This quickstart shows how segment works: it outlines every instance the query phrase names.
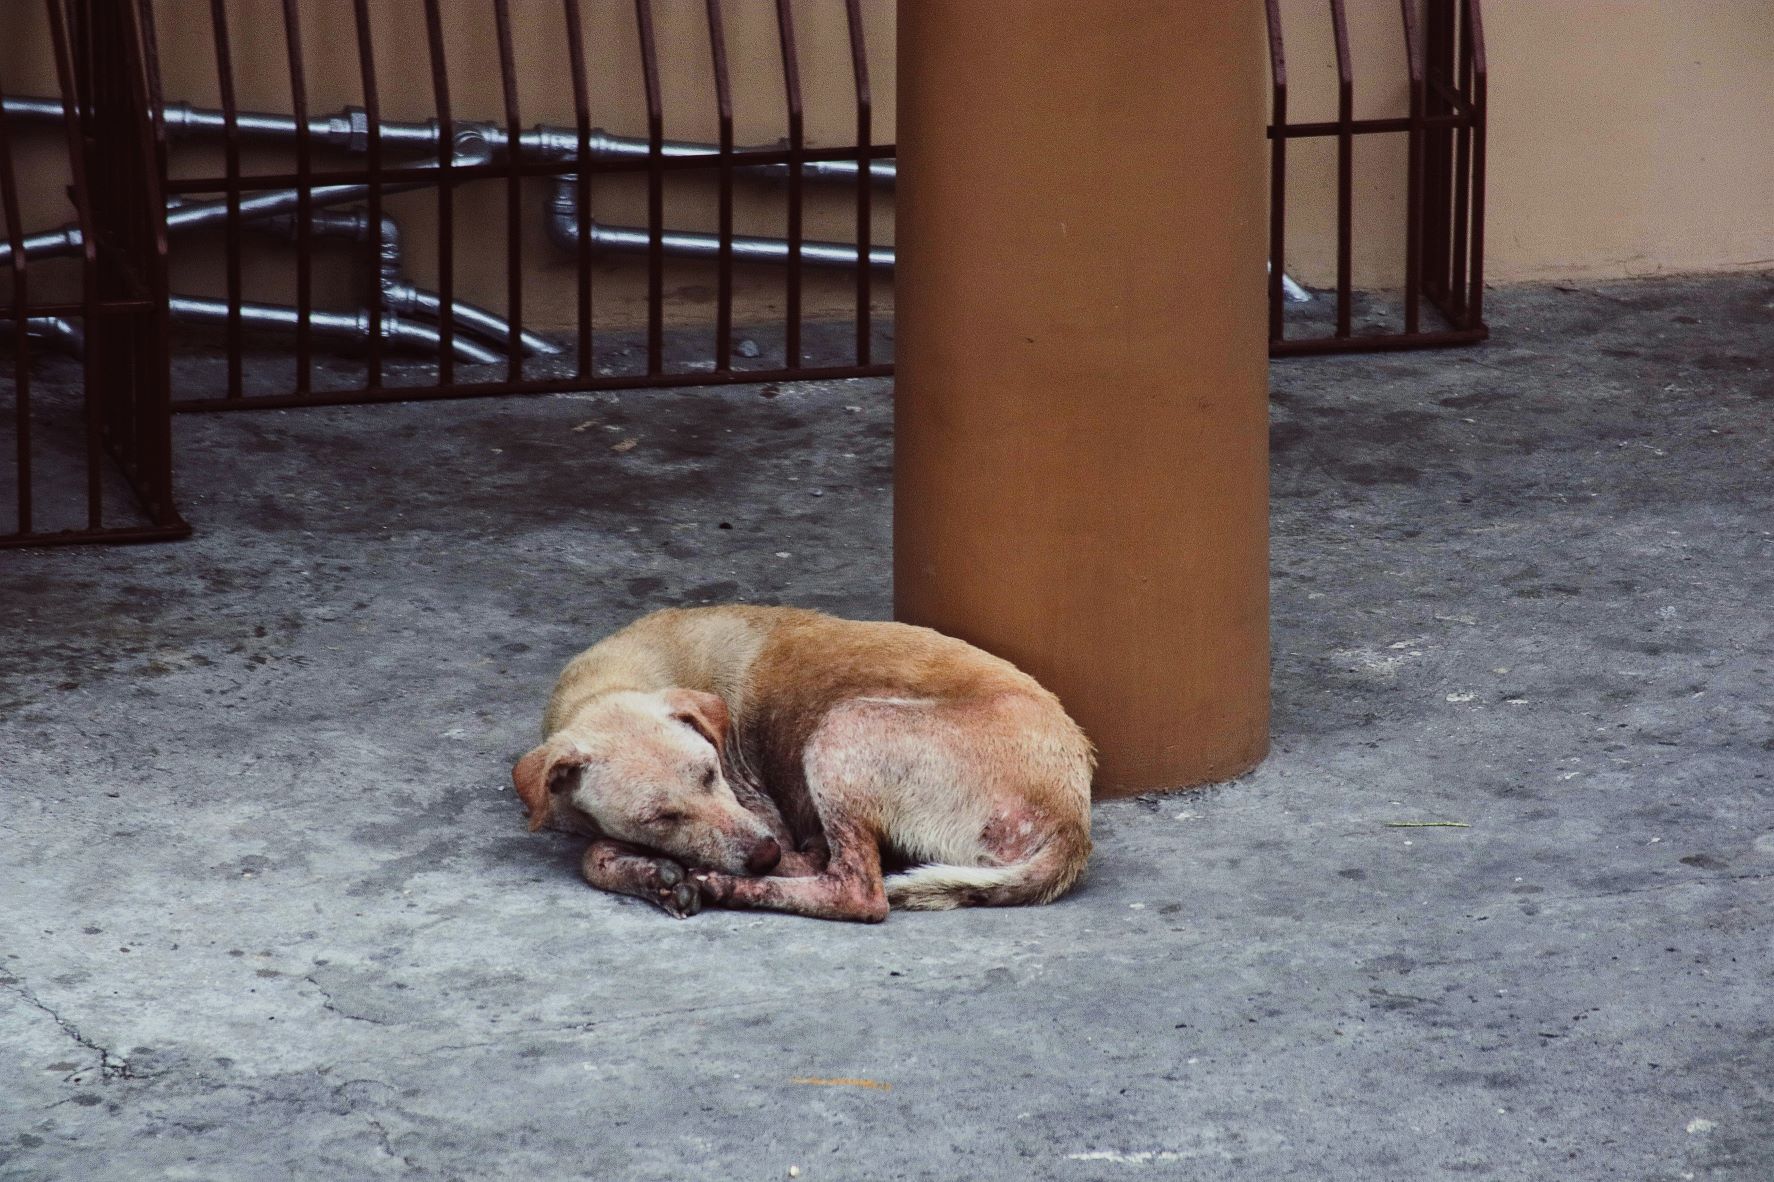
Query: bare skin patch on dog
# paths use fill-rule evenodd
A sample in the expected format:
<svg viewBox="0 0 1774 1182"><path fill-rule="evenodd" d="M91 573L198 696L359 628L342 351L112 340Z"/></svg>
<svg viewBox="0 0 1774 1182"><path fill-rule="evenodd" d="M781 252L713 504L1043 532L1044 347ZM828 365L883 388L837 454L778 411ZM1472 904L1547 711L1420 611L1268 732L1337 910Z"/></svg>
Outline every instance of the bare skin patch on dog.
<svg viewBox="0 0 1774 1182"><path fill-rule="evenodd" d="M996 812L980 831L980 845L1003 864L1023 861L1031 855L1049 831L1049 819L1033 807L1023 806L1006 808Z"/></svg>

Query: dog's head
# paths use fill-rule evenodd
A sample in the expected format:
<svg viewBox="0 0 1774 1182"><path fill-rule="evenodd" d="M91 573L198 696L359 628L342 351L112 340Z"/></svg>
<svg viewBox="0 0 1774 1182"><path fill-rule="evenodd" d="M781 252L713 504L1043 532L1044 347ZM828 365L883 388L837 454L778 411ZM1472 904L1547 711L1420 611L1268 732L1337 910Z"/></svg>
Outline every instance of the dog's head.
<svg viewBox="0 0 1774 1182"><path fill-rule="evenodd" d="M554 821L585 823L603 835L668 854L690 865L734 873L767 873L782 852L764 822L741 805L726 779L720 756L729 723L727 706L717 695L682 689L652 693L624 692L605 695L577 712L571 724L519 760L512 774L517 793L529 810L532 831Z"/></svg>

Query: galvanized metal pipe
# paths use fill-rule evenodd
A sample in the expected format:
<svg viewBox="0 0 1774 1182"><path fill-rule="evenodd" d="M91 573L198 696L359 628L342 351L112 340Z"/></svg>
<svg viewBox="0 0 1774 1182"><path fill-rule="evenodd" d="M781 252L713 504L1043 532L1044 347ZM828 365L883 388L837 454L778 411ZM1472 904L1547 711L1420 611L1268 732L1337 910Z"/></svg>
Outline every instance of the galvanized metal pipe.
<svg viewBox="0 0 1774 1182"><path fill-rule="evenodd" d="M168 232L177 232L212 224L225 224L230 207L226 200L194 202L175 200L169 202L166 216ZM82 250L83 240L79 226L71 225L27 236L22 241L27 261L75 255ZM282 189L242 195L237 203L242 221L248 223L296 210L301 201L300 189ZM311 205L317 209L361 200L369 194L370 185L353 184L318 186L309 191ZM431 181L390 182L383 186L384 193L429 188ZM12 256L12 244L0 239L0 267L9 264ZM481 156L459 158L458 163L482 163Z"/></svg>
<svg viewBox="0 0 1774 1182"><path fill-rule="evenodd" d="M26 318L27 333L33 337L47 341L76 356L83 354L85 341L84 332L80 325L66 318L55 316L38 316ZM0 331L10 332L16 322L10 319L0 319Z"/></svg>
<svg viewBox="0 0 1774 1182"><path fill-rule="evenodd" d="M398 225L385 217L382 227L377 289L385 309L392 314L417 312L436 319L444 314L441 297L407 283L401 275L401 252ZM294 189L255 195L242 201L242 215L254 227L295 236L295 213L263 211L293 210L298 194ZM309 224L316 234L368 242L372 233L366 211L315 210ZM188 202L170 201L167 216L169 230L185 231L224 223L229 210L226 201ZM24 238L26 259L40 259L78 254L84 242L78 226L70 226ZM455 320L475 331L501 342L509 333L509 323L494 314L462 300L451 304ZM345 324L361 324L362 339L369 339L370 321L366 314L314 312L309 322L336 339L348 336ZM175 296L170 308L175 321L208 323L210 301ZM295 317L296 310L268 304L242 304L244 321L261 325L283 324L282 312ZM442 335L433 332L429 337L412 330L421 327L392 317L384 322L405 326L383 334L409 342L425 342L435 347ZM520 333L525 348L532 354L559 355L562 347L535 333ZM479 363L498 358L472 342L457 339L454 351L459 359ZM54 329L48 322L56 318L33 318L32 324L45 321L44 335L77 348L82 339ZM360 186L329 186L315 190L317 202L343 199L336 191L356 189ZM0 241L0 265L11 261L11 243ZM65 328L78 334L78 327L63 321Z"/></svg>
<svg viewBox="0 0 1774 1182"><path fill-rule="evenodd" d="M1288 301L1298 303L1309 302L1314 298L1307 290L1284 272L1281 277L1282 288ZM1266 269L1272 269L1272 263Z"/></svg>
<svg viewBox="0 0 1774 1182"><path fill-rule="evenodd" d="M439 295L412 285L404 279L400 231L397 222L384 215L378 236L366 210L358 209L314 211L309 221L312 232L323 237L344 238L363 243L379 241L378 286L382 307L397 313L420 313L431 319L442 320L445 305ZM504 343L510 334L510 322L485 309L458 299L450 304L452 319L494 342ZM540 334L520 330L520 338L528 355L560 355L564 348ZM256 224L294 239L297 235L296 214L290 213L270 217Z"/></svg>
<svg viewBox="0 0 1774 1182"><path fill-rule="evenodd" d="M349 106L336 113L308 119L309 135L314 141L354 153L367 150L370 124L364 108ZM456 164L486 163L504 151L511 140L507 129L494 123L456 121ZM539 125L519 135L520 150L525 156L559 160L577 157L580 139L575 129ZM194 135L224 135L230 126L223 111L170 102L162 110L170 132ZM438 120L382 121L378 124L383 145L435 152L443 131ZM563 176L557 184L549 213L551 235L563 246L576 249L578 237L575 178ZM293 116L238 111L234 125L244 137L273 141L294 141L299 127ZM646 254L652 242L645 229L593 223L590 227L593 247L610 253ZM591 129L588 151L601 159L644 159L652 152L649 140ZM674 257L714 259L719 257L719 237L713 234L668 230L663 233L663 252ZM732 244L735 259L782 265L792 252L787 239L736 235ZM243 195L239 202L243 219L293 210L300 199L297 189ZM69 227L25 239L27 259L79 252L78 228ZM802 242L801 259L816 266L855 268L857 249L839 242ZM60 120L63 107L55 99L5 98L6 114L41 121ZM178 221L169 210L169 230L226 217L225 201L182 205ZM802 177L817 180L856 180L857 161L803 161ZM368 195L369 185L332 185L312 188L312 207L349 203ZM718 156L717 146L691 141L663 140L661 151L666 157ZM459 304L459 319L502 337L504 322L481 309ZM870 180L887 187L896 182L896 160L871 161ZM788 165L737 165L735 170L759 176L787 177ZM895 256L892 247L874 247L869 250L870 267L892 270ZM1312 296L1284 272L1281 282L1290 302L1309 302ZM525 345L534 353L557 354L560 347L526 332ZM384 193L428 187L429 181L385 183ZM10 258L10 244L0 242L0 266Z"/></svg>
<svg viewBox="0 0 1774 1182"><path fill-rule="evenodd" d="M369 312L346 313L312 310L310 322L314 331L331 338L361 342L371 333ZM65 317L29 317L26 324L31 335L48 341L68 353L78 356L84 352L85 339L82 327ZM182 323L226 324L229 306L226 301L174 296L168 301L171 318ZM241 305L242 321L257 328L294 329L299 318L298 309L277 305L246 303ZM388 338L423 346L435 351L441 340L441 334L430 326L383 315L383 335ZM502 357L470 340L457 337L453 350L458 359L474 364L494 364ZM0 318L0 329L10 329L13 321Z"/></svg>
<svg viewBox="0 0 1774 1182"><path fill-rule="evenodd" d="M79 253L83 244L83 237L78 225L71 224L55 229L24 236L21 241L24 256L27 261L47 258L71 256ZM13 245L9 239L0 239L0 266L10 265L13 255Z"/></svg>
<svg viewBox="0 0 1774 1182"><path fill-rule="evenodd" d="M308 319L313 332L323 336L360 343L371 336L374 313L365 310L352 313L311 310ZM171 296L168 308L174 319L187 323L226 324L231 313L228 301L180 296ZM431 325L403 319L391 312L379 313L381 335L385 338L424 346L435 352L441 342L441 334ZM299 309L287 306L244 302L238 306L242 322L256 327L295 331L301 319ZM465 337L457 336L452 345L457 359L477 364L495 364L503 360L502 356Z"/></svg>
<svg viewBox="0 0 1774 1182"><path fill-rule="evenodd" d="M403 282L399 275L398 228L385 218L379 283L384 305L392 311L442 317L442 298ZM326 185L309 190L316 232L368 241L367 215L359 212L321 216L321 208L366 198L369 185ZM370 125L364 108L347 107L338 112L308 119L308 133L314 141L356 153L368 149ZM508 130L492 122L455 122L456 164L485 163L504 152L511 141ZM579 226L575 176L558 179L548 209L549 234L564 248L577 249ZM243 221L281 221L293 231L293 212L302 199L298 189L243 194L237 203ZM222 111L172 102L162 108L166 127L175 134L218 135L227 133L230 123ZM572 159L579 154L577 130L539 125L519 135L520 153L546 159ZM383 145L435 152L443 132L438 120L382 121L378 125ZM616 254L646 255L653 243L647 228L589 223L593 249ZM242 136L270 141L293 141L299 132L295 117L261 112L238 112L233 124ZM720 258L721 237L710 233L666 229L661 235L662 252L671 257L713 260ZM788 239L737 235L732 238L732 257L745 262L786 264L794 251ZM651 154L650 141L592 129L587 150L599 159L641 159ZM78 226L68 226L24 239L27 259L77 254L82 244ZM227 220L228 202L182 202L168 209L168 229L174 231ZM840 242L802 241L799 254L804 263L831 268L856 268L858 248ZM485 310L458 300L452 305L456 321L500 341L510 332L508 322ZM5 98L7 115L43 121L61 120L63 108L57 99ZM803 161L800 172L804 178L855 181L857 161ZM666 157L719 156L714 144L665 139L660 149ZM519 334L531 354L558 355L562 347L528 331ZM890 271L895 265L895 249L876 245L867 252L870 267ZM896 182L895 160L871 161L870 178L879 185ZM1281 283L1290 302L1309 302L1312 296L1284 272ZM788 165L737 166L736 170L758 175L788 176ZM429 188L429 180L384 183L383 193ZM10 261L11 243L0 242L0 266Z"/></svg>
<svg viewBox="0 0 1774 1182"><path fill-rule="evenodd" d="M309 117L307 129L312 142L356 153L366 152L370 137L370 122L364 108L349 106L333 114ZM569 160L579 155L579 135L577 129L538 124L517 137L520 154L534 160ZM224 111L171 102L162 108L164 124L170 133L197 136L225 136L230 126ZM382 147L436 153L443 132L439 120L402 121L382 120L378 124ZM299 132L296 118L287 115L240 111L233 124L243 138L272 142L293 141ZM588 153L597 160L644 159L652 153L649 139L617 135L596 127L589 132ZM511 143L508 129L494 122L453 121L459 147L464 136L480 142L492 156L505 152ZM28 121L59 122L62 118L62 103L48 98L6 97L3 104L7 115ZM803 161L800 174L807 179L854 182L859 168L856 160ZM708 157L718 160L718 146L694 141L663 140L662 155L673 158ZM871 160L868 174L874 183L889 186L896 180L896 163L891 159ZM755 176L787 177L787 164L737 165L736 171ZM779 150L781 144L734 151L737 158L749 150Z"/></svg>
<svg viewBox="0 0 1774 1182"><path fill-rule="evenodd" d="M576 249L579 241L578 202L573 178L567 177L557 184L549 206L548 228L556 243L567 250ZM651 247L652 237L647 228L609 225L592 222L588 224L593 247L610 253L645 255ZM718 234L664 229L660 240L665 254L676 257L713 260L719 257L722 242ZM739 235L732 236L732 254L737 261L781 264L789 260L790 242L785 239ZM807 264L836 268L855 268L859 254L856 245L838 242L805 240L800 243L800 258ZM870 267L891 271L896 258L893 247L872 247L868 255Z"/></svg>

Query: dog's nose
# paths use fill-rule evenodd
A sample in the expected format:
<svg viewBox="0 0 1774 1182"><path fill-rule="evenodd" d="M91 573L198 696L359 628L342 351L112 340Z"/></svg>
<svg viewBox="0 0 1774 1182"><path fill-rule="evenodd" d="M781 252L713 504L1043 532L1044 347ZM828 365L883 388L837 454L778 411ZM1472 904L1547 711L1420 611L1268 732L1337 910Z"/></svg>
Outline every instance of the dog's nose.
<svg viewBox="0 0 1774 1182"><path fill-rule="evenodd" d="M746 860L747 870L753 874L765 874L777 866L781 858L781 849L779 843L773 838L767 838L755 848Z"/></svg>

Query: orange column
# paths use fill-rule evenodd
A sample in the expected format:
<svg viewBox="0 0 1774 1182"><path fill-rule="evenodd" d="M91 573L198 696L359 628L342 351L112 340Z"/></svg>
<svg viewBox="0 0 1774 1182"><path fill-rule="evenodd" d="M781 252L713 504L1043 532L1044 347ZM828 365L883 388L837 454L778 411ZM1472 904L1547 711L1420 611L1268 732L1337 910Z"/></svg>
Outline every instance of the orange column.
<svg viewBox="0 0 1774 1182"><path fill-rule="evenodd" d="M899 13L895 596L897 617L955 635L1014 661L1056 692L1100 748L1099 795L1120 795L1227 778L1254 766L1266 751L1268 712L1264 6L1251 0L965 0L900 0Z"/></svg>

